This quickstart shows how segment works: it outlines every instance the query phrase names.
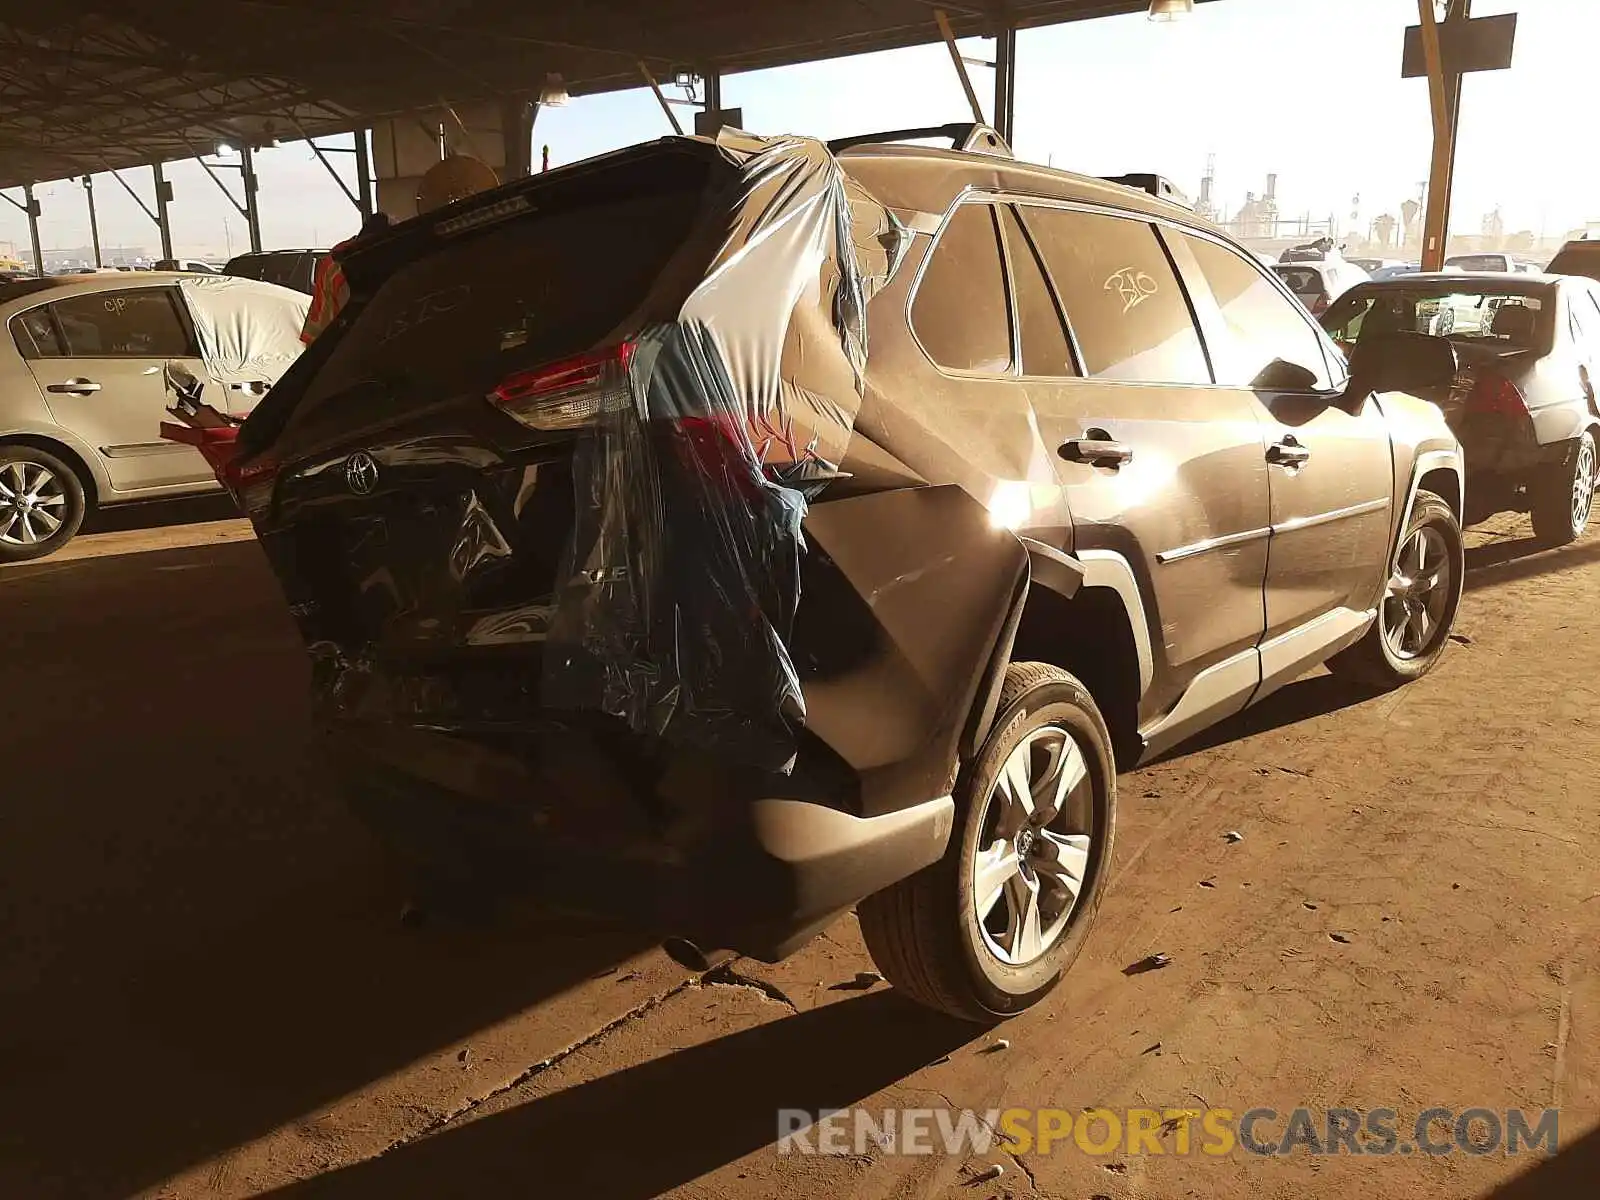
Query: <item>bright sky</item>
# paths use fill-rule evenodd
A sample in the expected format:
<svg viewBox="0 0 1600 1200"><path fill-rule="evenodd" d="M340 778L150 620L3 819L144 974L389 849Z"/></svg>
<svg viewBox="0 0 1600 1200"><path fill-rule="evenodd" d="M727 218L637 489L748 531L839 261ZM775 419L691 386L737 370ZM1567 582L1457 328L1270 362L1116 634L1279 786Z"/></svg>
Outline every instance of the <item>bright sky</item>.
<svg viewBox="0 0 1600 1200"><path fill-rule="evenodd" d="M1352 198L1360 195L1360 224L1416 195L1427 174L1430 140L1426 82L1399 79L1403 27L1417 22L1416 0L1218 0L1180 24L1151 24L1141 14L1027 31L1019 35L1016 149L1020 156L1094 174L1157 170L1195 195L1208 153L1217 155L1216 197L1230 214L1275 171L1284 215L1349 220ZM1557 236L1600 216L1600 164L1592 133L1594 47L1600 46L1600 0L1475 0L1474 16L1520 12L1514 68L1467 77L1453 221L1455 232L1477 232L1482 215L1499 205L1508 228ZM945 50L937 45L727 77L723 103L742 108L747 129L827 136L964 119L969 114ZM290 144L258 155L263 233L266 246L323 246L355 231L355 210L303 144ZM558 164L665 134L666 123L648 90L578 98L569 107L540 112L534 136ZM171 209L178 254L221 254L247 247L243 220L193 162L168 166L176 197ZM103 245L159 246L154 226L112 178L94 180ZM89 243L84 190L74 182L40 187L45 249ZM26 220L7 204L0 213L0 245L27 246ZM141 168L122 174L149 201L151 173ZM971 68L981 98L992 98L992 72ZM992 57L992 42L975 40L962 46L972 57ZM351 155L331 155L349 179ZM237 172L222 172L239 194Z"/></svg>

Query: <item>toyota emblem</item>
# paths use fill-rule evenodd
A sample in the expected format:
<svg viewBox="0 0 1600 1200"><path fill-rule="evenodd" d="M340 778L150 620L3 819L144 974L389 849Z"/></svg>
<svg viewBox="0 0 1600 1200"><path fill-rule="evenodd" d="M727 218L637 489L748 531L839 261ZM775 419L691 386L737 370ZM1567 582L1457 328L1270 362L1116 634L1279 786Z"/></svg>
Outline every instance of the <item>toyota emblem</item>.
<svg viewBox="0 0 1600 1200"><path fill-rule="evenodd" d="M378 477L378 466L370 454L364 451L351 455L345 462L344 471L346 483L351 492L360 495L370 494L375 488Z"/></svg>

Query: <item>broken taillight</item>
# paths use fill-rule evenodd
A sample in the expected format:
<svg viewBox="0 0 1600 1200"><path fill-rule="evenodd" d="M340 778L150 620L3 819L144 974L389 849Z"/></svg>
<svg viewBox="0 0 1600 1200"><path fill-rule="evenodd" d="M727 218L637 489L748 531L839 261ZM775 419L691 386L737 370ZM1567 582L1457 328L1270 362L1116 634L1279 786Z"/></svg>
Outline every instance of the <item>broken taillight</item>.
<svg viewBox="0 0 1600 1200"><path fill-rule="evenodd" d="M270 507L277 476L281 465L277 459L267 454L256 458L244 459L234 458L224 464L218 472L219 478L236 499L247 516L254 517L264 512Z"/></svg>
<svg viewBox="0 0 1600 1200"><path fill-rule="evenodd" d="M627 410L633 403L630 381L630 368L637 344L626 342L594 353L549 363L508 376L488 394L489 401L528 428L546 431L571 430L588 426L603 414Z"/></svg>
<svg viewBox="0 0 1600 1200"><path fill-rule="evenodd" d="M1527 408L1524 396L1514 383L1502 376L1495 374L1484 374L1479 376L1466 400L1466 407L1469 411L1493 413L1511 417L1522 417L1527 415Z"/></svg>

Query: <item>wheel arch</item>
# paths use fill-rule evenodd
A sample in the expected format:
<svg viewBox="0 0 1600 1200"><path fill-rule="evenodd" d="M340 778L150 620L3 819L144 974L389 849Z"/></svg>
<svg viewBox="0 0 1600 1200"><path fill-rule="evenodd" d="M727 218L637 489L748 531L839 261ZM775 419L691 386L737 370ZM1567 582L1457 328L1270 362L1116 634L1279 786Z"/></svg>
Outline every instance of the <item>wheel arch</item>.
<svg viewBox="0 0 1600 1200"><path fill-rule="evenodd" d="M1139 707L1149 680L1148 649L1135 632L1142 628L1142 603L1131 612L1120 571L1084 564L1083 585L1068 594L1056 588L1034 584L1023 599L1009 656L1011 662L1043 662L1071 673L1087 688L1107 725L1119 767L1132 766L1143 749L1138 727ZM1131 583L1132 571L1122 564Z"/></svg>

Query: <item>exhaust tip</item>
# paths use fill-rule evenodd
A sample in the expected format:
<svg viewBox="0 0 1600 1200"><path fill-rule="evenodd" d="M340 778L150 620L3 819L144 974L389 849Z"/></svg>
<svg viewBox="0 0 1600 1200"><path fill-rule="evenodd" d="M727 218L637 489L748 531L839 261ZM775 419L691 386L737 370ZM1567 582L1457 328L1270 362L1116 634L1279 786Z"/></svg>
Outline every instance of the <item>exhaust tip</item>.
<svg viewBox="0 0 1600 1200"><path fill-rule="evenodd" d="M724 950L705 951L688 939L679 937L665 939L662 945L662 949L672 961L692 972L703 973L710 970L734 957L733 952Z"/></svg>

